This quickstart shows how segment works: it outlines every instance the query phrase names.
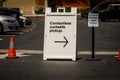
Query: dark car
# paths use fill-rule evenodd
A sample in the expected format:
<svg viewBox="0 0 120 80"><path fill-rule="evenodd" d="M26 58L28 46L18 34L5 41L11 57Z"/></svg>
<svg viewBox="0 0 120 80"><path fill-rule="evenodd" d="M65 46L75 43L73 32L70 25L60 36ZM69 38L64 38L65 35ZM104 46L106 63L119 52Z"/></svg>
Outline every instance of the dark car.
<svg viewBox="0 0 120 80"><path fill-rule="evenodd" d="M112 19L119 19L120 12L119 8L120 2L116 1L111 1L109 2L102 2L95 6L90 12L93 13L98 13L99 15L99 19L101 19L101 21L104 21ZM111 8L110 7L110 6L114 8L113 9ZM115 5L116 5L116 6L115 7Z"/></svg>
<svg viewBox="0 0 120 80"><path fill-rule="evenodd" d="M104 10L106 10L110 4L120 4L120 2L116 1L109 1L111 2L106 1L104 2L102 2L95 6L90 12L93 13L99 13L99 11Z"/></svg>
<svg viewBox="0 0 120 80"><path fill-rule="evenodd" d="M107 21L108 19L108 21L112 19L116 19L120 20L120 4L110 4L107 9L99 11L99 16L102 22L103 21Z"/></svg>

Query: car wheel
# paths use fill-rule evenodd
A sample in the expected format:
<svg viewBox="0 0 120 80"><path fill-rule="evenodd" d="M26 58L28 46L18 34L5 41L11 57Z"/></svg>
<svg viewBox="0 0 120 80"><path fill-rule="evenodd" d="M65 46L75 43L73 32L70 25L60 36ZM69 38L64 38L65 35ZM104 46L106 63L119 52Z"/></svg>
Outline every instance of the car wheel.
<svg viewBox="0 0 120 80"><path fill-rule="evenodd" d="M3 30L3 26L0 22L0 33L1 33L5 32Z"/></svg>

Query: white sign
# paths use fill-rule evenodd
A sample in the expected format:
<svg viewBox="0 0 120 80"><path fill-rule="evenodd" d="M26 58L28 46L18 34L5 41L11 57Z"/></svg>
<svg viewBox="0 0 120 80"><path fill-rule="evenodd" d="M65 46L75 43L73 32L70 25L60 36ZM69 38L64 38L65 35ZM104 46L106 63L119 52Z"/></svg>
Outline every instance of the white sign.
<svg viewBox="0 0 120 80"><path fill-rule="evenodd" d="M98 13L88 13L88 27L98 27L99 23L98 22L99 17Z"/></svg>
<svg viewBox="0 0 120 80"><path fill-rule="evenodd" d="M76 36L77 38L76 33L76 21L77 23L76 19L77 15L76 17L77 9L75 8L71 8L71 12L65 12L65 9L63 8L59 8L58 7L57 12L51 12L51 8L46 8L45 19L45 26L44 43L44 53L43 58L44 60L51 59L69 59L76 60ZM63 11L64 12L59 12L59 11Z"/></svg>

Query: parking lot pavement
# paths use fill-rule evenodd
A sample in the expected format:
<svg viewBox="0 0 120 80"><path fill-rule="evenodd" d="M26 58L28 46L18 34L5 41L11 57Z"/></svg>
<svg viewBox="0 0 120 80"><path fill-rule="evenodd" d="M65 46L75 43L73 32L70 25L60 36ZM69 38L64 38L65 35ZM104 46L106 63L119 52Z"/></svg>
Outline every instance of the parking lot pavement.
<svg viewBox="0 0 120 80"><path fill-rule="evenodd" d="M16 56L21 57L30 56L30 54L42 54L44 52L40 50L16 50L16 54L15 52ZM8 50L6 49L1 49L0 52L0 59L5 59L6 58L8 54ZM26 56L26 54L27 54L27 55Z"/></svg>
<svg viewBox="0 0 120 80"><path fill-rule="evenodd" d="M43 50L17 50L16 48L16 55L22 57L24 57L25 55L25 54L29 55L30 54L43 54ZM113 51L95 51L95 55L117 55L113 57L117 57L117 56L119 52ZM6 55L7 57L8 51L7 49L6 49L1 49L0 52L0 59L5 59ZM80 55L92 55L92 52L90 51L77 51L77 54ZM23 56L23 55L24 55L24 56Z"/></svg>
<svg viewBox="0 0 120 80"><path fill-rule="evenodd" d="M41 54L22 54L27 56L16 58L18 59L0 59L0 80L119 80L120 78L120 61L116 61L116 59L117 58L113 57L117 55L96 55L96 58L102 59L99 61L86 61L85 59L91 58L91 55L83 55L79 54L77 60L78 61L64 60L53 60L43 61L43 55Z"/></svg>
<svg viewBox="0 0 120 80"><path fill-rule="evenodd" d="M79 50L86 50L84 51L80 51L77 58L77 61L65 60L53 60L43 61L43 36L43 27L36 27L36 29L30 32L29 35L24 35L17 37L16 38L17 45L17 49L30 49L30 50L17 51L17 56L20 58L14 59L5 59L5 58L7 55L7 50L0 51L0 80L120 80L120 61L118 61L116 60L118 53L116 50L118 50L119 46L119 42L118 44L119 38L118 36L119 32L119 25L116 27L112 26L117 24L110 25L113 23L105 24L102 22L100 29L97 29L98 32L97 37L98 42L96 44L97 50L95 57L95 59L102 59L99 61L86 61L86 59L91 59L91 45L90 45L91 41L90 37L89 32L91 33L91 31L84 25L88 25L83 21L84 24L82 24L82 20L80 20L79 23L79 29L77 30L81 30L79 34L79 41L81 40L81 43L79 42ZM7 49L9 45L9 39L7 38L2 38L7 42L2 45L0 46L2 47L6 46L6 47L2 49ZM31 49L35 49L39 51L30 51ZM43 23L38 22L35 24L39 25ZM103 33L104 31L104 36L100 33ZM108 52L101 52L103 51L110 51ZM36 35L36 34L40 36L39 37L37 36ZM89 51L86 51L87 48ZM90 47L90 51L88 48ZM26 44L26 45L24 44L25 42ZM98 52L99 51L100 49L100 52ZM110 29L110 33L109 31ZM2 40L1 43L2 44Z"/></svg>

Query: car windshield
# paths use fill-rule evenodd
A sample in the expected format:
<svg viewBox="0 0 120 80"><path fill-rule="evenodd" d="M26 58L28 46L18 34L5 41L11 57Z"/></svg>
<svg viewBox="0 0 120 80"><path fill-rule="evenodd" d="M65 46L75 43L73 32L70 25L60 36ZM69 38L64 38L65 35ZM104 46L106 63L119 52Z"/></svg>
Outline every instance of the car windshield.
<svg viewBox="0 0 120 80"><path fill-rule="evenodd" d="M17 18L19 18L20 14L17 12L13 10L7 9L2 9L1 7L0 11L0 15L4 15L11 16Z"/></svg>
<svg viewBox="0 0 120 80"><path fill-rule="evenodd" d="M102 2L100 3L94 7L91 11L91 12L95 12L96 13L100 10L106 10L104 9L108 8L108 6L112 4L116 5L120 5L120 2Z"/></svg>
<svg viewBox="0 0 120 80"><path fill-rule="evenodd" d="M0 15L5 15L15 17L17 17L17 14L5 12L0 11Z"/></svg>
<svg viewBox="0 0 120 80"><path fill-rule="evenodd" d="M106 9L113 11L120 11L120 6L110 6Z"/></svg>

